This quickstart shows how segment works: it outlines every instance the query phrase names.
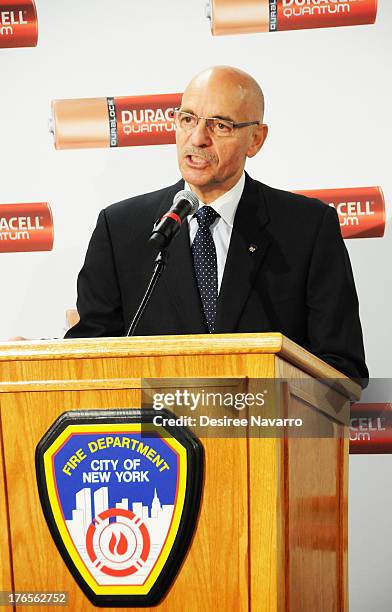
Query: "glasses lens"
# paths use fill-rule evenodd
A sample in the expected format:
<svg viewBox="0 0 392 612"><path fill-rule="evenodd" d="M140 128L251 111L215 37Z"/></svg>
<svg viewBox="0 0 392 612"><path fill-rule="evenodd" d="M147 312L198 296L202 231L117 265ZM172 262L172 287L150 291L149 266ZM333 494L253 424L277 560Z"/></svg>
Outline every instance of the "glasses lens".
<svg viewBox="0 0 392 612"><path fill-rule="evenodd" d="M197 123L197 117L189 113L184 112L180 111L176 111L176 119L178 124L182 129L186 130L190 130L196 127Z"/></svg>
<svg viewBox="0 0 392 612"><path fill-rule="evenodd" d="M233 127L233 123L229 121L217 119L209 119L211 127L214 134L218 136L227 136L231 135L234 129Z"/></svg>

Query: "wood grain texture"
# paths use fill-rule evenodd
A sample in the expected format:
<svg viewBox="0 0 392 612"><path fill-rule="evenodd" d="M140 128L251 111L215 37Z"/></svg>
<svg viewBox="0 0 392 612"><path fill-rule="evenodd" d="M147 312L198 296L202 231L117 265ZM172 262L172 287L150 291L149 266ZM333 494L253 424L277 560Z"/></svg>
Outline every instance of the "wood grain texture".
<svg viewBox="0 0 392 612"><path fill-rule="evenodd" d="M35 482L34 459L35 447L40 438L62 411L72 409L140 407L140 377L147 374L152 377L194 376L207 377L241 376L248 368L244 354L234 359L228 355L219 358L202 356L199 360L192 357L148 360L148 368L144 358L94 360L94 365L78 360L67 360L66 375L73 381L77 381L80 373L91 380L92 370L103 380L113 375L118 379L131 372L136 377L135 389L85 389L81 380L81 389L25 391L2 393L2 403L6 422L4 434L7 478L13 483L8 504L13 518L11 529L14 558L15 586L19 589L53 589L70 591L71 608L85 611L94 609L75 584L58 553L47 528L40 506ZM191 611L225 609L248 610L248 520L247 451L246 440L206 439L203 443L205 450L206 469L202 508L196 534L189 554L169 594L156 610L167 612L179 609L187 601L186 608ZM35 384L41 379L46 382L53 363L43 361L28 364L35 367ZM22 502L27 512L18 512ZM21 369L27 364L19 362Z"/></svg>
<svg viewBox="0 0 392 612"><path fill-rule="evenodd" d="M8 342L0 342L0 361L4 360L69 359L84 359L88 357L114 357L138 355L158 356L173 355L232 354L269 353L278 352L282 349L283 335L279 333L265 333L261 334L211 334L156 336L138 336L131 338L122 337L56 340Z"/></svg>
<svg viewBox="0 0 392 612"><path fill-rule="evenodd" d="M0 393L37 392L58 391L60 388L65 391L80 390L106 390L141 388L141 383L140 379L132 378L130 379L122 378L120 379L69 380L48 380L24 382L26 381L5 383L0 384Z"/></svg>
<svg viewBox="0 0 392 612"><path fill-rule="evenodd" d="M281 440L265 438L266 439L249 439L249 453L250 501L249 522L250 556L250 611L257 612L284 610L284 551L281 546L283 542L281 533L282 523L280 512L282 508L282 500L280 464L281 458Z"/></svg>
<svg viewBox="0 0 392 612"><path fill-rule="evenodd" d="M251 437L235 439L203 438L206 468L201 513L192 546L173 586L163 602L153 610L172 612L183 608L190 612L225 610L261 612L339 612L347 598L347 444L343 434L347 397L357 391L355 384L343 377L339 390L329 388L327 382L314 384L311 378L316 370L320 378L337 376L335 371L278 334L239 335L233 336L209 336L87 340L36 343L0 344L0 382L6 479L10 484L7 502L12 522L10 528L16 590L69 590L71 599L70 608L87 612L94 609L75 584L52 541L41 510L35 480L34 455L36 444L58 416L66 410L103 408L140 407L142 379L151 379L153 388L175 389L185 383L173 379L192 378L185 385L234 386L242 382L250 393L259 390L260 380L289 376L296 381L276 398L279 411L309 416L313 434L330 429L334 437L318 440Z"/></svg>
<svg viewBox="0 0 392 612"><path fill-rule="evenodd" d="M333 384L337 391L355 401L359 400L362 391L361 386L340 372L317 357L311 354L302 347L284 336L282 343L282 349L279 353L279 357L298 368L299 370L304 372L317 379L323 380L325 384ZM334 379L329 381L327 379Z"/></svg>
<svg viewBox="0 0 392 612"><path fill-rule="evenodd" d="M67 309L66 312L66 323L67 329L71 328L79 322L80 318L78 311L75 309Z"/></svg>
<svg viewBox="0 0 392 612"><path fill-rule="evenodd" d="M174 355L229 354L276 353L286 360L316 378L334 379L341 393L348 394L354 401L360 397L361 387L338 371L279 333L256 333L254 334L233 334L165 336L152 336L128 338L113 338L41 341L13 342L0 343L0 361L38 359L98 358L104 353L105 357L127 355L144 355L153 356Z"/></svg>
<svg viewBox="0 0 392 612"><path fill-rule="evenodd" d="M150 380L153 382L155 391L158 385L160 389L170 389L173 385L173 378L165 379L148 379L143 382L141 378L128 378L106 379L52 380L12 382L0 384L0 393L7 393L28 392L57 391L61 388L63 390L85 390L100 389L104 390L113 389L140 389L151 385ZM176 379L176 388L180 389L183 387L212 387L216 388L218 385L226 390L231 389L235 389L243 379L236 379L231 377L229 378L214 379L200 378L194 379L190 378L186 378L183 384L180 379Z"/></svg>
<svg viewBox="0 0 392 612"><path fill-rule="evenodd" d="M249 495L249 530L250 552L250 608L252 612L276 611L283 612L285 608L285 558L284 539L282 531L284 525L282 514L284 503L282 484L282 462L283 458L282 447L283 440L276 437L262 437L264 432L253 429L249 430L248 447ZM264 390L265 379L275 379L275 358L268 363L264 363L253 356L249 356L249 362L252 377L249 381L249 392L255 394ZM274 385L272 389L268 388L269 395L265 407L248 412L254 414L259 412L264 416L272 416L271 406L275 403ZM271 389L274 393L271 399Z"/></svg>
<svg viewBox="0 0 392 612"><path fill-rule="evenodd" d="M9 502L8 497L8 481L6 475L4 459L3 434L3 416L1 410L1 402L0 405L0 514L1 518L0 539L0 590L13 590L14 584L12 570L12 549L10 543Z"/></svg>
<svg viewBox="0 0 392 612"><path fill-rule="evenodd" d="M299 398L310 406L317 406L317 409L334 420L344 425L349 425L350 413L350 405L347 396L340 394L337 390L326 385L306 374L302 373L301 379L292 377L287 383L292 394ZM295 370L290 368L291 373Z"/></svg>
<svg viewBox="0 0 392 612"><path fill-rule="evenodd" d="M287 555L286 560L286 607L291 612L301 612L305 610L317 610L329 612L346 612L348 608L347 583L347 510L348 478L348 430L345 425L349 412L349 400L330 389L326 396L324 384L310 379L308 374L298 371L291 365L277 357L277 375L282 378L286 377L290 379L287 386L285 411L288 417L303 419L306 424L306 437L287 436L284 482L285 494L285 527ZM339 420L334 417L334 405L339 416Z"/></svg>
<svg viewBox="0 0 392 612"><path fill-rule="evenodd" d="M340 429L340 454L338 458L338 464L339 476L341 484L340 493L340 505L339 512L341 529L340 530L340 542L339 563L342 565L336 569L341 574L342 582L342 588L340 594L340 609L344 612L348 612L349 608L348 576L348 501L349 479L349 428Z"/></svg>

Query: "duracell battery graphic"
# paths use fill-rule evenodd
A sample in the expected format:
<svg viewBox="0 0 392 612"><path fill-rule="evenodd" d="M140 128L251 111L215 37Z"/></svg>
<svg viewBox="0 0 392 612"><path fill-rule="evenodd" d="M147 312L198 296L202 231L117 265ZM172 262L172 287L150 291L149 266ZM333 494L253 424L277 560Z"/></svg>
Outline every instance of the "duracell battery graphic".
<svg viewBox="0 0 392 612"><path fill-rule="evenodd" d="M350 454L388 454L392 453L392 403L359 403L351 405L350 424Z"/></svg>
<svg viewBox="0 0 392 612"><path fill-rule="evenodd" d="M33 47L37 45L38 37L38 24L36 8L33 0L0 0L0 48Z"/></svg>
<svg viewBox="0 0 392 612"><path fill-rule="evenodd" d="M212 35L221 35L292 30L369 24L374 23L377 15L377 0L207 0L206 15L210 20Z"/></svg>
<svg viewBox="0 0 392 612"><path fill-rule="evenodd" d="M385 230L385 203L383 193L380 187L360 187L356 188L329 189L319 190L301 190L296 192L312 198L316 198L334 207L338 214L343 238L366 238L383 237Z"/></svg>
<svg viewBox="0 0 392 612"><path fill-rule="evenodd" d="M173 110L181 104L182 93L125 97L53 100L52 105L52 117L50 123L50 130L54 135L55 149L65 149L133 146L171 144L175 144L175 127L173 115Z"/></svg>
<svg viewBox="0 0 392 612"><path fill-rule="evenodd" d="M50 207L48 203L19 203L15 204L0 204L0 253L44 251L51 251L53 247L54 232L52 215Z"/></svg>

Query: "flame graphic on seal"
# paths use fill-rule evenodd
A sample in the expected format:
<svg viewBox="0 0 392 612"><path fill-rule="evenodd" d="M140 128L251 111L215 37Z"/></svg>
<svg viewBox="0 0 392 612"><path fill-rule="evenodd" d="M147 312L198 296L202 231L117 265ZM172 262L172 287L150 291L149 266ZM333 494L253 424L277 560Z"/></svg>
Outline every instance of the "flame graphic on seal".
<svg viewBox="0 0 392 612"><path fill-rule="evenodd" d="M120 536L118 539L114 532L112 534L108 547L111 553L117 555L121 555L125 554L128 548L128 544L127 539L124 534L120 531Z"/></svg>

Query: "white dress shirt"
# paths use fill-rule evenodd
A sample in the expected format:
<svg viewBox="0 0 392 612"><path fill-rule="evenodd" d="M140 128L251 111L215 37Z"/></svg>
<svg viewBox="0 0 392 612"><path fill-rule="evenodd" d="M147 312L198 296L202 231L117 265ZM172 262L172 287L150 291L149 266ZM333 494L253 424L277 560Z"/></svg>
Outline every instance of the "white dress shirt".
<svg viewBox="0 0 392 612"><path fill-rule="evenodd" d="M210 228L215 245L217 258L218 294L220 289L227 257L235 215L244 188L245 180L245 173L243 173L238 182L228 191L209 204L220 216L211 224ZM188 220L190 243L192 245L198 228L198 224L197 220L193 215L189 215ZM206 206L199 198L199 207ZM191 190L189 185L185 183L185 190Z"/></svg>

